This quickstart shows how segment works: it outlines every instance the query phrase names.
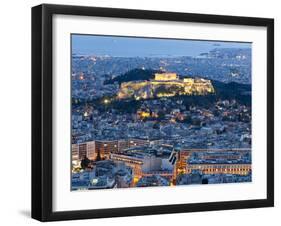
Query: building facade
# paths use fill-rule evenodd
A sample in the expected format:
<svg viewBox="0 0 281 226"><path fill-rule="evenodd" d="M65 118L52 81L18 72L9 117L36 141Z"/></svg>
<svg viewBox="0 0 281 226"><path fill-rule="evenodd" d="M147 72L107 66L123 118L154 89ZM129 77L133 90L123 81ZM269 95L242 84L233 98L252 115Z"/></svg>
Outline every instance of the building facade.
<svg viewBox="0 0 281 226"><path fill-rule="evenodd" d="M91 160L95 160L97 154L95 150L95 143L93 140L92 142L88 142L75 144L72 144L72 161L78 161L82 159L86 156L88 158Z"/></svg>

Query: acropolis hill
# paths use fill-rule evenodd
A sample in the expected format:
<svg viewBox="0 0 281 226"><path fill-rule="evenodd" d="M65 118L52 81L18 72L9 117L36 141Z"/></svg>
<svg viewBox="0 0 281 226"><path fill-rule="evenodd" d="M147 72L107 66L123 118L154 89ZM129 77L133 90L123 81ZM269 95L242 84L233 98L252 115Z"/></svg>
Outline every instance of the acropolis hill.
<svg viewBox="0 0 281 226"><path fill-rule="evenodd" d="M161 97L169 97L179 95L204 95L211 94L215 92L214 88L210 80L205 79L201 78L186 78L180 79L176 73L156 73L154 79L147 81L135 81L125 82L121 83L117 96L118 99L126 99L133 98L137 100Z"/></svg>

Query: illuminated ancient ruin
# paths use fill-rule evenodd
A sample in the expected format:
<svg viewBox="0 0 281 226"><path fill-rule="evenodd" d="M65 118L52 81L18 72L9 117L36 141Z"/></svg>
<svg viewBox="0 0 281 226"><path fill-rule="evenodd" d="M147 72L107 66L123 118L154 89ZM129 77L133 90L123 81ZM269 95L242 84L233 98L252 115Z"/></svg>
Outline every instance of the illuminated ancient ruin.
<svg viewBox="0 0 281 226"><path fill-rule="evenodd" d="M117 96L118 99L126 99L133 98L137 100L144 99L164 97L169 97L179 95L204 95L211 94L215 92L214 88L210 80L205 79L201 78L186 78L180 79L176 73L156 73L154 80L144 81L135 81L125 82L121 84Z"/></svg>

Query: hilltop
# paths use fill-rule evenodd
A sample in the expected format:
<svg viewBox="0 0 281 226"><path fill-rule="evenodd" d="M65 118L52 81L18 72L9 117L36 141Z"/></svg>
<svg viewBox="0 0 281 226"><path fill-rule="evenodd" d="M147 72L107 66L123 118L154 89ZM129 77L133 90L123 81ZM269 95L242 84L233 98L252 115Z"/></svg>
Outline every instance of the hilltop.
<svg viewBox="0 0 281 226"><path fill-rule="evenodd" d="M226 83L219 81L215 80L211 80L212 83L215 90L215 93L216 99L236 99L239 101L243 102L245 104L250 104L251 102L251 85L249 84L243 84L235 82ZM156 72L157 73L161 73L161 71L153 70L133 69L112 79L105 80L105 84L112 84L116 81L119 85L124 82L139 81L144 80L148 81L154 78ZM183 76L179 75L180 78L183 78Z"/></svg>
<svg viewBox="0 0 281 226"><path fill-rule="evenodd" d="M154 78L154 74L157 73L161 73L161 71L157 70L149 70L151 69L145 70L137 68L132 70L131 70L114 78L105 80L104 84L106 85L108 84L112 84L116 82L120 85L121 83L126 82L133 81L146 80L150 80Z"/></svg>

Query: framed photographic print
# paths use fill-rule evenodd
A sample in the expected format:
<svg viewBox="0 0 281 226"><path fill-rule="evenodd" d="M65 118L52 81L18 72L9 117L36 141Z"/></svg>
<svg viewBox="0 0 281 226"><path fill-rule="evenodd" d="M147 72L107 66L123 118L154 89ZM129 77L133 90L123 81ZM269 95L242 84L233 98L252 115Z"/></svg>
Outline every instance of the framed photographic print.
<svg viewBox="0 0 281 226"><path fill-rule="evenodd" d="M156 214L246 208L269 207L274 205L274 25L273 19L121 9L55 5L42 5L32 7L32 217L41 221L47 221Z"/></svg>

